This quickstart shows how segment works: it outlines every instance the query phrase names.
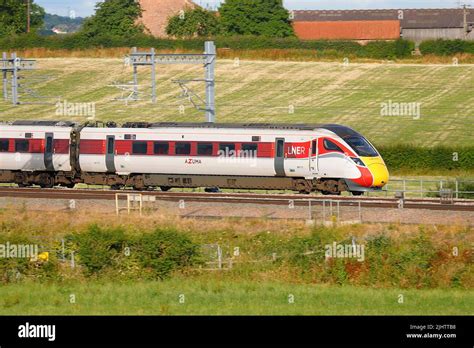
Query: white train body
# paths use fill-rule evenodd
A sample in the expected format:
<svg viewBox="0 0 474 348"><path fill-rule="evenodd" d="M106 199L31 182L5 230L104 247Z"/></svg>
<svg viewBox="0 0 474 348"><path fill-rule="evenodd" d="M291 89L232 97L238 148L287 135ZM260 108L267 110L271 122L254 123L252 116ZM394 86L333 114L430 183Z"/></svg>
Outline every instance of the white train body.
<svg viewBox="0 0 474 348"><path fill-rule="evenodd" d="M309 191L316 189L329 192L340 190L345 185L351 192L383 187L388 180L388 173L381 157L369 142L359 134L346 127L335 125L312 126L294 125L241 125L219 124L149 124L145 126L117 127L81 127L67 123L57 126L41 125L0 125L0 171L9 173L22 172L42 173L71 172L67 177L77 182L114 184L119 186L130 185L138 187L193 187L215 183L220 187L244 187L291 188ZM58 182L67 182L63 175Z"/></svg>
<svg viewBox="0 0 474 348"><path fill-rule="evenodd" d="M31 126L14 125L10 126L0 125L0 169L3 170L36 172L34 171L71 171L69 146L72 127L53 127Z"/></svg>

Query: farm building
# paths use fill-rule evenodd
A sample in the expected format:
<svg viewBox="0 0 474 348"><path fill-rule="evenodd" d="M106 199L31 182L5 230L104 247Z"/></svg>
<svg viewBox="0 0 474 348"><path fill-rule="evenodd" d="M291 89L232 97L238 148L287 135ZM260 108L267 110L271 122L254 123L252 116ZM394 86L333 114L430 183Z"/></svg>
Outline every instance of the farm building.
<svg viewBox="0 0 474 348"><path fill-rule="evenodd" d="M412 41L419 42L430 39L461 39L474 40L474 10L466 8L458 9L410 9L376 10L338 10L294 11L294 18L293 23L296 35L300 38L308 40L323 39L344 39L365 41L366 40L393 40L401 37Z"/></svg>
<svg viewBox="0 0 474 348"><path fill-rule="evenodd" d="M158 37L166 37L166 27L168 23L168 19L186 8L194 8L199 6L190 0L139 0L141 6L143 11L142 15L141 22L147 29L151 35Z"/></svg>

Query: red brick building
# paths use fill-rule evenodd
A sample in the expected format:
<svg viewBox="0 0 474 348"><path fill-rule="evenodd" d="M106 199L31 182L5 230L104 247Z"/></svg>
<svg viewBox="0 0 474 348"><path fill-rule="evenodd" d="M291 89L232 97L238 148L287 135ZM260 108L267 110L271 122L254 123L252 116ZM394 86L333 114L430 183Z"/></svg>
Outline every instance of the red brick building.
<svg viewBox="0 0 474 348"><path fill-rule="evenodd" d="M166 37L166 28L169 18L188 8L194 8L198 6L192 0L139 0L140 3L143 10L142 17L140 21L143 25L144 24L150 34L157 37Z"/></svg>

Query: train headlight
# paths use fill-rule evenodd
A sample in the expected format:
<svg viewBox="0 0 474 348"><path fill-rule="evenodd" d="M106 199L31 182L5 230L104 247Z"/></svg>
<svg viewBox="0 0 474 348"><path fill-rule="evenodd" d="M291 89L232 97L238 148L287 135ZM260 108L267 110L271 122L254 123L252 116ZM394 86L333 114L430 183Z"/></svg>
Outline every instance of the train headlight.
<svg viewBox="0 0 474 348"><path fill-rule="evenodd" d="M361 159L357 158L351 157L352 161L358 165L360 166L364 166L365 168L365 165L363 161Z"/></svg>

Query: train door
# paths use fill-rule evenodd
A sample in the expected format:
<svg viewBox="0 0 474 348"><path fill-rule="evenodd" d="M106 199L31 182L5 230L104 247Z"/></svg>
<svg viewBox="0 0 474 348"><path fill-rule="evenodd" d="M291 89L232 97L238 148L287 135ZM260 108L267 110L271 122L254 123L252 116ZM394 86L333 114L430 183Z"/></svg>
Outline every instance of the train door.
<svg viewBox="0 0 474 348"><path fill-rule="evenodd" d="M313 139L311 143L311 152L309 157L310 161L309 166L310 164L310 172L313 173L317 173L318 171L318 148L317 144L318 140L317 139Z"/></svg>
<svg viewBox="0 0 474 348"><path fill-rule="evenodd" d="M111 135L108 135L106 139L106 164L107 172L111 173L115 173L116 172L115 163L115 136Z"/></svg>
<svg viewBox="0 0 474 348"><path fill-rule="evenodd" d="M44 156L44 163L46 171L54 171L53 158L53 148L54 134L52 133L46 133L45 137Z"/></svg>
<svg viewBox="0 0 474 348"><path fill-rule="evenodd" d="M276 175L279 176L285 176L284 163L284 155L285 139L283 138L278 138L276 139L275 148L275 159L274 163Z"/></svg>

